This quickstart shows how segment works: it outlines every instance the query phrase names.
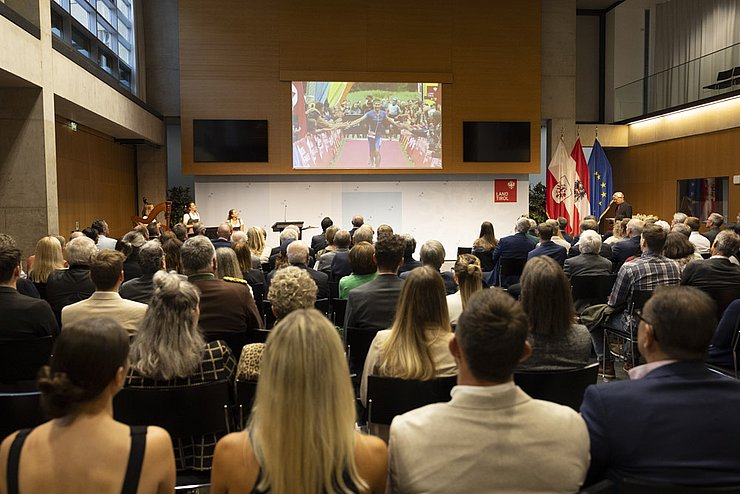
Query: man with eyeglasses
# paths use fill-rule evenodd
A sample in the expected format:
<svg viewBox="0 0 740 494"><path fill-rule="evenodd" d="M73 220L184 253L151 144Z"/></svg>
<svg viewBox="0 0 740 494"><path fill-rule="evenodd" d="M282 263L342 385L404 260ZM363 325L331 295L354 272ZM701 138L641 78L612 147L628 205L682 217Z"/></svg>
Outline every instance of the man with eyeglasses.
<svg viewBox="0 0 740 494"><path fill-rule="evenodd" d="M591 462L587 485L605 478L618 482L628 479L681 486L740 486L740 381L725 377L709 370L703 363L716 325L715 304L709 296L694 287L659 287L646 304L638 325L638 348L648 362L629 371L630 380L613 382L587 388L581 410L590 434Z"/></svg>

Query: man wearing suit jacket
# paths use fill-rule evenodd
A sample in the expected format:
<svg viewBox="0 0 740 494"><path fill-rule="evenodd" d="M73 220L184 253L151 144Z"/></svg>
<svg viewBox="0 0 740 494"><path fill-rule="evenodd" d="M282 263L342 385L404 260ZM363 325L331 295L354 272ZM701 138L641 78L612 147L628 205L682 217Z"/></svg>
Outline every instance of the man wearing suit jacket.
<svg viewBox="0 0 740 494"><path fill-rule="evenodd" d="M214 249L225 247L231 248L233 243L229 240L231 233L231 227L227 223L223 223L218 226L217 231L218 238L212 241Z"/></svg>
<svg viewBox="0 0 740 494"><path fill-rule="evenodd" d="M589 230L582 233L579 241L580 249L580 255L566 259L564 263L564 269L565 273L569 278L575 276L592 276L609 274L612 268L612 264L610 260L599 255L599 253L602 243L600 235L596 231Z"/></svg>
<svg viewBox="0 0 740 494"><path fill-rule="evenodd" d="M681 284L692 286L708 292L722 288L734 288L737 293L736 298L740 297L740 266L734 264L728 259L740 248L740 237L734 232L730 230L724 230L717 235L711 249L712 256L708 259L689 262L682 271Z"/></svg>
<svg viewBox="0 0 740 494"><path fill-rule="evenodd" d="M721 227L724 222L724 218L721 214L714 212L709 215L706 222L706 226L708 229L703 235L708 239L711 245L714 241L717 235L721 231Z"/></svg>
<svg viewBox="0 0 740 494"><path fill-rule="evenodd" d="M187 240L181 248L181 255L183 270L189 281L199 288L201 295L199 307L200 311L199 326L203 331L206 339L210 341L231 333L242 333L252 329L263 328L262 320L246 281L237 279L224 280L218 279L214 275L217 265L214 248L210 240L203 236L196 236Z"/></svg>
<svg viewBox="0 0 740 494"><path fill-rule="evenodd" d="M615 243L612 248L612 260L616 271L628 258L641 255L640 240L644 224L640 219L631 219L628 223L626 229L626 234L628 238Z"/></svg>
<svg viewBox="0 0 740 494"><path fill-rule="evenodd" d="M530 228L529 218L521 217L516 221L515 234L501 238L493 253L493 258L494 268L487 281L488 286L501 286L505 288L513 284L519 283L519 275L510 275L503 277L499 277L501 260L517 259L526 261L529 252L535 248L536 243L527 237L527 233Z"/></svg>
<svg viewBox="0 0 740 494"><path fill-rule="evenodd" d="M345 327L380 330L390 328L395 317L397 304L404 282L397 274L399 266L402 262L405 245L404 240L398 235L387 236L376 241L374 258L378 269L378 274L375 279L356 288L349 292L345 317Z"/></svg>
<svg viewBox="0 0 740 494"><path fill-rule="evenodd" d="M583 218L579 226L580 235L574 239L574 243L567 253L569 258L577 256L581 253L580 246L580 239L584 231L592 231L596 232L598 228L598 224L593 217ZM603 257L611 260L613 253L610 244L602 243L598 254Z"/></svg>
<svg viewBox="0 0 740 494"><path fill-rule="evenodd" d="M409 234L405 234L401 237L403 237L405 243L404 256L404 260L403 264L399 267L399 275L407 271L410 271L417 267L421 267L421 263L413 258L413 255L416 249L417 243L413 236Z"/></svg>
<svg viewBox="0 0 740 494"><path fill-rule="evenodd" d="M622 192L615 192L613 195L613 200L616 202L617 206L615 214L615 220L621 220L625 218L632 218L632 207L629 203L625 202L624 195Z"/></svg>
<svg viewBox="0 0 740 494"><path fill-rule="evenodd" d="M454 274L448 271L444 272L440 271L445 259L445 250L443 245L438 240L429 240L422 245L420 252L421 266L430 266L440 273L443 279L447 296L457 292L458 288L454 278ZM407 278L410 272L408 271L398 275L403 279Z"/></svg>
<svg viewBox="0 0 740 494"><path fill-rule="evenodd" d="M89 276L91 259L97 251L95 243L89 237L77 237L69 241L65 248L66 258L69 265L69 269L58 269L49 274L46 289L46 299L50 304L59 324L61 324L61 312L64 307L79 301L89 298L96 289Z"/></svg>
<svg viewBox="0 0 740 494"><path fill-rule="evenodd" d="M328 244L326 236L326 230L333 225L333 221L328 217L324 217L321 222L322 233L318 235L312 237L311 244L311 248L315 253L325 248Z"/></svg>
<svg viewBox="0 0 740 494"><path fill-rule="evenodd" d="M554 232L553 227L546 223L541 223L538 227L537 233L541 241L533 250L529 252L527 258L528 260L534 257L544 255L551 257L562 266L565 261L567 253L565 248L554 243L552 239Z"/></svg>
<svg viewBox="0 0 740 494"><path fill-rule="evenodd" d="M740 407L740 382L709 371L704 364L708 345L712 337L716 323L714 303L707 295L692 287L666 287L657 289L645 306L638 328L638 346L647 363L629 371L631 379L587 387L581 411L589 430L591 450L589 482L607 478L619 483L625 478L682 486L707 486L740 485L740 418L736 412Z"/></svg>
<svg viewBox="0 0 740 494"><path fill-rule="evenodd" d="M124 278L123 271L124 254L114 250L105 249L97 252L92 259L90 269L90 278L95 286L95 292L87 299L64 307L61 312L62 328L87 318L96 317L109 317L118 323L132 335L137 332L146 312L148 305L122 298L118 292Z"/></svg>
<svg viewBox="0 0 740 494"><path fill-rule="evenodd" d="M307 271L316 283L318 289L316 297L319 299L329 298L329 294L328 275L307 266L309 251L308 247L303 241L297 240L292 242L288 245L286 254L289 263L294 266ZM275 269L266 275L265 284L265 292L268 293L270 283L276 272Z"/></svg>
<svg viewBox="0 0 740 494"><path fill-rule="evenodd" d="M21 252L15 245L14 243L0 243L0 312L3 316L0 320L0 342L4 343L14 341L31 339L58 334L58 325L50 306L46 301L20 294L16 289L16 284L21 272L20 264L21 258Z"/></svg>
<svg viewBox="0 0 740 494"><path fill-rule="evenodd" d="M395 417L390 428L389 482L391 492L460 493L502 492L517 493L537 492L573 493L579 490L589 466L588 433L582 418L572 409L553 403L532 399L514 383L512 374L516 364L527 359L533 350L527 341L528 323L524 311L513 298L499 290L482 290L472 296L458 322L456 332L448 346L458 366L457 386L453 388L451 402L432 404Z"/></svg>

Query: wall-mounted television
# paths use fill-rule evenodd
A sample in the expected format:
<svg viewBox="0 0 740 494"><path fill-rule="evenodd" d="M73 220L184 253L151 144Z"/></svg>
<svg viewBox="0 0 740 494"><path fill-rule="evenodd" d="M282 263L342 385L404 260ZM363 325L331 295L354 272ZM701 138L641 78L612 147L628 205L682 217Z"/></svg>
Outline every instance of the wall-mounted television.
<svg viewBox="0 0 740 494"><path fill-rule="evenodd" d="M530 162L530 122L503 122L481 121L464 121L463 126L463 162Z"/></svg>
<svg viewBox="0 0 740 494"><path fill-rule="evenodd" d="M442 84L434 83L292 81L292 136L294 169L433 169L442 167Z"/></svg>
<svg viewBox="0 0 740 494"><path fill-rule="evenodd" d="M195 162L268 162L268 120L203 120L193 120L193 154Z"/></svg>

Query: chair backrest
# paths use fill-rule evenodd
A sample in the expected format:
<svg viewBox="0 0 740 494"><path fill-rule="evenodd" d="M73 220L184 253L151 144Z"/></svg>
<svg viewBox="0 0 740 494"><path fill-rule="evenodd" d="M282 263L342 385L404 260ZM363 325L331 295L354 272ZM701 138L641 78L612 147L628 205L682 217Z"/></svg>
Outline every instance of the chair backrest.
<svg viewBox="0 0 740 494"><path fill-rule="evenodd" d="M460 255L465 254L471 254L472 252L472 248L470 247L458 247L457 250L457 257L455 258L459 258Z"/></svg>
<svg viewBox="0 0 740 494"><path fill-rule="evenodd" d="M335 299L339 299L339 281L337 280L332 280L330 279L328 283L329 289L329 298L332 302L332 304Z"/></svg>
<svg viewBox="0 0 740 494"><path fill-rule="evenodd" d="M331 319L332 310L329 298L322 298L315 301L314 307L321 312Z"/></svg>
<svg viewBox="0 0 740 494"><path fill-rule="evenodd" d="M333 320L335 325L340 327L344 327L346 310L347 304L347 299L339 299L339 298L332 301Z"/></svg>
<svg viewBox="0 0 740 494"><path fill-rule="evenodd" d="M715 302L717 306L717 320L720 320L726 308L736 299L740 298L740 287L736 286L719 286L715 287L709 288L702 287L702 290L706 292Z"/></svg>
<svg viewBox="0 0 740 494"><path fill-rule="evenodd" d="M653 294L653 290L633 290L630 301L629 309L631 313L638 311L642 311L644 306Z"/></svg>
<svg viewBox="0 0 740 494"><path fill-rule="evenodd" d="M500 266L501 276L521 276L524 266L526 262L526 259L505 259L501 258L500 261Z"/></svg>
<svg viewBox="0 0 740 494"><path fill-rule="evenodd" d="M243 346L251 342L249 336L249 331L244 331L242 332L234 332L218 334L211 333L206 339L209 341L222 340L228 345L231 350L233 356L238 360Z"/></svg>
<svg viewBox="0 0 740 494"><path fill-rule="evenodd" d="M271 271L271 267L269 262L264 262L266 263L261 263L261 268L265 275L269 273Z"/></svg>
<svg viewBox="0 0 740 494"><path fill-rule="evenodd" d="M351 372L359 374L363 372L365 362L370 346L378 331L377 329L364 329L347 327L345 330L345 339L347 356Z"/></svg>
<svg viewBox="0 0 740 494"><path fill-rule="evenodd" d="M265 283L255 283L251 285L254 299L257 307L261 307L264 299L265 293Z"/></svg>
<svg viewBox="0 0 740 494"><path fill-rule="evenodd" d="M262 311L264 319L266 329L271 329L274 325L276 321L276 317L272 311L272 306L270 300L264 299L262 305Z"/></svg>
<svg viewBox="0 0 740 494"><path fill-rule="evenodd" d="M0 441L15 431L20 429L34 427L39 425L47 420L42 410L40 400L41 393L37 392L29 392L27 393L6 393L0 394Z"/></svg>
<svg viewBox="0 0 740 494"><path fill-rule="evenodd" d="M115 419L130 425L156 425L164 428L174 437L198 436L210 433L225 433L231 430L229 411L230 397L229 383L225 380L194 385L169 388L141 388L125 387L115 396L113 406Z"/></svg>
<svg viewBox="0 0 740 494"><path fill-rule="evenodd" d="M740 494L740 486L709 487L693 486L692 487L663 484L629 479L625 479L622 484L619 490L620 494Z"/></svg>
<svg viewBox="0 0 740 494"><path fill-rule="evenodd" d="M606 303L611 292L616 279L617 274L609 274L607 275L577 276L571 277L570 281L573 300L588 300L590 304Z"/></svg>
<svg viewBox="0 0 740 494"><path fill-rule="evenodd" d="M255 397L258 382L251 380L236 380L236 403L239 408L239 417L237 427L243 430L250 415Z"/></svg>
<svg viewBox="0 0 740 494"><path fill-rule="evenodd" d="M0 382L5 383L9 383L27 380L35 381L39 370L43 366L47 364L51 355L53 344L53 339L50 335L45 337L7 342L0 344Z"/></svg>
<svg viewBox="0 0 740 494"><path fill-rule="evenodd" d="M251 329L247 331L247 343L264 343L271 332L270 330L262 329ZM239 355L234 356L238 359Z"/></svg>
<svg viewBox="0 0 740 494"><path fill-rule="evenodd" d="M476 251L471 253L480 260L481 268L482 272L489 272L493 270L494 266L492 256L492 251Z"/></svg>
<svg viewBox="0 0 740 494"><path fill-rule="evenodd" d="M514 373L514 382L533 398L549 401L568 406L579 412L586 387L597 382L598 372L598 362L581 368L561 371L523 371Z"/></svg>
<svg viewBox="0 0 740 494"><path fill-rule="evenodd" d="M439 402L446 402L451 399L450 392L456 383L457 377L453 376L438 378L426 381L409 380L369 375L368 380L367 392L368 412L368 424L382 424L389 425L395 416L426 405Z"/></svg>

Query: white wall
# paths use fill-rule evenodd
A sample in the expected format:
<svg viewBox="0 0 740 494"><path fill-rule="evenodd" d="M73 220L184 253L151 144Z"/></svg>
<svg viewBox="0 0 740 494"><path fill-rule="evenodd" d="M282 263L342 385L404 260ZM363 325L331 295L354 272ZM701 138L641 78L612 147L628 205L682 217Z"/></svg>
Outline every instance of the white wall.
<svg viewBox="0 0 740 494"><path fill-rule="evenodd" d="M528 175L473 175L462 177L453 176L431 177L389 176L377 177L288 177L283 181L275 181L275 177L196 177L195 196L201 217L207 226L214 226L224 221L228 210L237 207L245 224L263 226L268 232L268 243L277 246L279 234L271 231L271 225L277 221L289 220L304 221L305 225L316 227L305 232L304 239L321 232L320 221L325 216L330 216L339 227L350 229L352 215L363 214L366 222L376 227L383 223L390 224L396 233L411 233L417 241L417 250L425 240L434 239L441 241L445 247L447 259L454 259L458 245L469 247L478 235L481 221L493 222L497 238L512 233L515 220L520 214L528 212ZM493 203L494 179L514 178L518 180L517 203Z"/></svg>

